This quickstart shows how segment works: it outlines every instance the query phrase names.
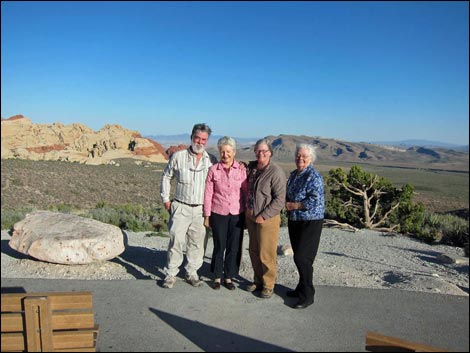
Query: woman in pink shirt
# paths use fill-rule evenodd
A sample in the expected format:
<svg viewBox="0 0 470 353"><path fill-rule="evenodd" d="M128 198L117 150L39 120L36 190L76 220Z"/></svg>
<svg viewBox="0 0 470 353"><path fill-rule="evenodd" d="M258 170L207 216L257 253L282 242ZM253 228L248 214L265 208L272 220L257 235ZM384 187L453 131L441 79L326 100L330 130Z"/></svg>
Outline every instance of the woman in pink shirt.
<svg viewBox="0 0 470 353"><path fill-rule="evenodd" d="M220 154L220 161L210 168L206 179L204 199L204 226L212 228L214 246L211 264L211 269L215 278L211 288L218 290L221 285L223 275L225 287L231 290L236 288L232 281L239 271L245 218L244 214L247 191L247 182L246 169L235 160L236 148L236 143L233 138L225 136L218 140L217 146Z"/></svg>

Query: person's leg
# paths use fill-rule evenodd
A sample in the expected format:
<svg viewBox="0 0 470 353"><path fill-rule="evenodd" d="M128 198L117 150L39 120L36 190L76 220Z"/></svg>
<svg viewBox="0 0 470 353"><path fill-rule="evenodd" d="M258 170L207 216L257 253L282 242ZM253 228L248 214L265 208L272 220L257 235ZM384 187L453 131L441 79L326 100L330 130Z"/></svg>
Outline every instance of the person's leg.
<svg viewBox="0 0 470 353"><path fill-rule="evenodd" d="M288 232L292 249L294 254L298 251L300 237L299 236L299 222L288 220ZM294 290L295 291L291 291L287 292L288 296L298 297L298 294L300 286L301 281L300 278L300 272L299 268L296 263L296 265L299 275L299 279L297 285ZM295 264L295 259L294 262Z"/></svg>
<svg viewBox="0 0 470 353"><path fill-rule="evenodd" d="M298 292L300 301L304 301L309 303L314 301L315 290L313 283L313 264L318 250L322 228L323 220L317 220L313 221L300 221L298 227L296 235L298 239L298 246L296 251L294 251L294 260L299 271L299 283Z"/></svg>
<svg viewBox="0 0 470 353"><path fill-rule="evenodd" d="M239 270L240 244L241 239L243 232L243 224L240 220L242 217L239 215L230 215L228 216L227 243L225 255L224 268L225 278L231 279L238 275Z"/></svg>
<svg viewBox="0 0 470 353"><path fill-rule="evenodd" d="M240 233L240 240L238 245L239 247L237 261L237 265L238 269L239 269L241 265L241 261L243 253L243 247L244 231L246 227L246 217L245 213L241 213L239 216L240 228L241 228Z"/></svg>
<svg viewBox="0 0 470 353"><path fill-rule="evenodd" d="M280 215L270 218L260 225L259 246L260 260L262 264L262 269L263 287L271 290L274 288L277 272L277 249L280 225Z"/></svg>
<svg viewBox="0 0 470 353"><path fill-rule="evenodd" d="M183 251L187 232L191 221L189 215L188 206L182 204L174 201L171 206L171 212L168 226L170 238L167 255L167 265L164 270L167 277L175 277L178 273L183 260Z"/></svg>
<svg viewBox="0 0 470 353"><path fill-rule="evenodd" d="M217 279L223 278L222 277L224 269L224 254L226 246L227 228L228 230L229 220L228 216L224 216L212 213L210 217L210 225L212 230L212 234L214 245L212 256L211 266L211 270L214 274L214 278Z"/></svg>
<svg viewBox="0 0 470 353"><path fill-rule="evenodd" d="M259 254L259 226L254 221L254 219L247 217L246 222L249 235L249 253L254 274L253 281L254 285L258 287L262 287L263 282L262 281L262 273L263 275L262 265Z"/></svg>
<svg viewBox="0 0 470 353"><path fill-rule="evenodd" d="M186 271L188 277L198 279L199 277L197 272L203 263L204 251L204 239L206 234L203 220L204 220L202 212L202 206L198 206L196 207L191 207L192 214L190 216L190 223L187 234L186 253L187 259L187 263L185 267Z"/></svg>

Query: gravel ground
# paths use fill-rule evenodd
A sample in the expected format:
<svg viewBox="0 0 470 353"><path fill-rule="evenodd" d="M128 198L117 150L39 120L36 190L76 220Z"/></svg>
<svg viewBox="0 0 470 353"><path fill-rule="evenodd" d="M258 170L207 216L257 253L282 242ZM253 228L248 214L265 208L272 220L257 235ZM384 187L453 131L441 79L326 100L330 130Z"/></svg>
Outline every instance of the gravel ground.
<svg viewBox="0 0 470 353"><path fill-rule="evenodd" d="M314 264L314 285L325 285L370 288L394 288L406 290L468 296L469 288L469 263L461 248L442 245L429 245L400 235L392 236L373 231L362 230L355 233L329 228L324 228L317 257ZM17 252L9 247L8 243L10 236L7 231L1 231L1 278L36 278L98 280L143 279L161 280L164 276L163 271L166 261L166 253L169 237L151 236L146 232L133 233L126 231L127 243L125 252L113 260L85 265L64 265L42 262ZM298 274L292 256L278 254L278 277L276 283L292 288L297 284ZM245 231L242 262L239 281L243 282L252 280L252 271L247 249L248 243L248 235ZM205 261L200 273L202 279L208 281L212 278L210 271L210 259L212 252L212 239L208 240ZM281 228L279 245L290 245L286 228ZM458 261L449 264L442 255ZM179 276L184 277L182 270Z"/></svg>

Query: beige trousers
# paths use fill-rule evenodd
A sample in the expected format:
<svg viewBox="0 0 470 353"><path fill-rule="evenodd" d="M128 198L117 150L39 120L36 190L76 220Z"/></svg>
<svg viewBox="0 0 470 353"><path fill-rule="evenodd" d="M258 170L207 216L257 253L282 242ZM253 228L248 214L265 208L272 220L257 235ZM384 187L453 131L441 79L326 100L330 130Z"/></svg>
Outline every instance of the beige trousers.
<svg viewBox="0 0 470 353"><path fill-rule="evenodd" d="M257 285L265 287L263 288L273 289L275 284L277 272L277 249L279 233L281 221L280 214L260 224L257 224L252 217L247 216L246 219L247 228L249 233L249 253L254 273L254 277L253 282Z"/></svg>
<svg viewBox="0 0 470 353"><path fill-rule="evenodd" d="M188 276L198 277L197 272L202 265L205 251L205 246L206 230L203 223L203 215L202 206L193 207L174 201L171 205L171 213L168 226L170 239L167 255L167 266L164 270L167 277L173 277L177 275L180 267L184 259L184 248L186 248L187 263L185 269Z"/></svg>

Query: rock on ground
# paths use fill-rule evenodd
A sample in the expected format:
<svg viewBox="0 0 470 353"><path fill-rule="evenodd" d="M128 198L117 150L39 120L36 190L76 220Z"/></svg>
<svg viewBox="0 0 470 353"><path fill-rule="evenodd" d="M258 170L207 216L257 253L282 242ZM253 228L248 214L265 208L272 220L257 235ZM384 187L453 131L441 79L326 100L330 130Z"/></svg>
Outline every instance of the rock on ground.
<svg viewBox="0 0 470 353"><path fill-rule="evenodd" d="M123 232L118 227L91 219L69 214L58 213L46 211L36 211L26 215L25 219L15 224L13 228L13 234L9 244L12 249L40 260L49 262L70 265L83 264L112 259L124 251Z"/></svg>

